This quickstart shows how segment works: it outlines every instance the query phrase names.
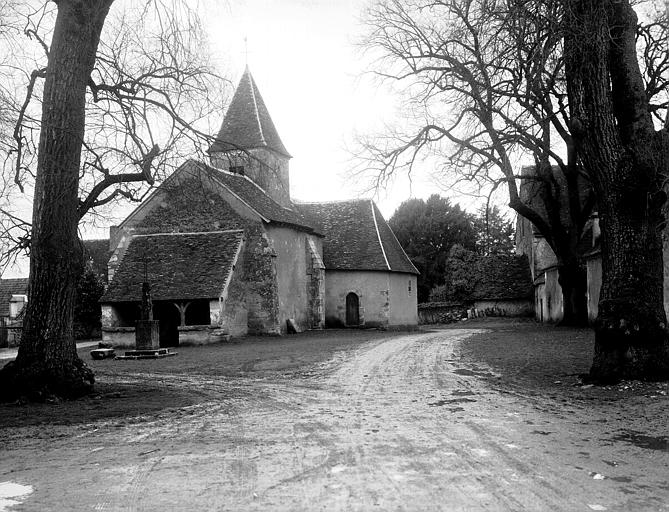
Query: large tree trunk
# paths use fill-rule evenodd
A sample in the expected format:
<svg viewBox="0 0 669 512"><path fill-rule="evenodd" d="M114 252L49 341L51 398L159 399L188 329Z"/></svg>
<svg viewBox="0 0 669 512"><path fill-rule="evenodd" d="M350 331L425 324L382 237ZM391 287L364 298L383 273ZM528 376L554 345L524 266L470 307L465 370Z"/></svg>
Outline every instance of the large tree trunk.
<svg viewBox="0 0 669 512"><path fill-rule="evenodd" d="M93 385L93 374L77 356L73 333L73 318L76 287L82 268L82 253L77 234L78 216L78 190L81 150L84 133L86 87L94 65L100 34L112 0L57 0L58 12L51 45L45 82L36 180L34 197L30 265L29 300L24 321L23 334L16 361L7 365L0 374L0 390L6 400L20 396L38 399L51 395L66 397L80 396L91 390Z"/></svg>
<svg viewBox="0 0 669 512"><path fill-rule="evenodd" d="M637 379L669 379L669 341L663 304L662 223L661 207L665 196L661 189L660 173L663 160L658 149L658 136L654 130L636 57L635 40L636 15L627 0L565 0L565 58L572 126L580 158L592 178L600 215L603 281L600 295L599 314L595 328L596 338L591 377L598 382L613 382L622 378Z"/></svg>
<svg viewBox="0 0 669 512"><path fill-rule="evenodd" d="M600 206L600 215L603 279L596 330L595 354L591 374L594 379L604 382L624 378L661 380L669 377L669 345L663 301L663 265L662 242L659 218L661 212L646 199L649 195L646 191L627 188L616 193ZM635 174L630 164L629 173Z"/></svg>

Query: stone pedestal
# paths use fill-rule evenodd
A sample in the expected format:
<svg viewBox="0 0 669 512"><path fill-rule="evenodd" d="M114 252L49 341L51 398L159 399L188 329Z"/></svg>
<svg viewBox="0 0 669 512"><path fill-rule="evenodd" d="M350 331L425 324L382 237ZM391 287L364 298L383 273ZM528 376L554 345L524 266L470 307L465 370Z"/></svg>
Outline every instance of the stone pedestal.
<svg viewBox="0 0 669 512"><path fill-rule="evenodd" d="M159 336L159 320L136 320L135 336L136 350L147 350L156 349L160 347Z"/></svg>

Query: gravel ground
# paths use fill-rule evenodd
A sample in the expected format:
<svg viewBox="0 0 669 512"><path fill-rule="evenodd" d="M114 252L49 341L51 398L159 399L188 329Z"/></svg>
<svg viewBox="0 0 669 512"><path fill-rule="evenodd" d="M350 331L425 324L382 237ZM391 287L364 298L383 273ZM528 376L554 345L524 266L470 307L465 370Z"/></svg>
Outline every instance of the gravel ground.
<svg viewBox="0 0 669 512"><path fill-rule="evenodd" d="M240 344L181 348L177 357L151 361L92 361L98 380L98 394L76 402L0 406L0 510L499 510L669 510L667 402L667 384L626 383L606 388L583 385L577 375L587 372L593 341L589 331L558 329L527 322L486 319L412 333L386 333L375 331L328 331L274 339L249 339Z"/></svg>

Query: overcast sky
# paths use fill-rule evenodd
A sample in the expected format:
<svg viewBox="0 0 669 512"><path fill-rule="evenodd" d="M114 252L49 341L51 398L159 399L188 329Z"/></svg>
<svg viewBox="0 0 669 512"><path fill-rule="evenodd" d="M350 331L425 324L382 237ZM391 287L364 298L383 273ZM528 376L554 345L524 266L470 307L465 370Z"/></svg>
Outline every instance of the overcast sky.
<svg viewBox="0 0 669 512"><path fill-rule="evenodd" d="M354 134L377 132L394 119L395 99L375 85L372 79L364 75L366 59L355 46L363 29L358 21L367 0L231 0L226 3L215 0L205 0L209 33L217 67L236 84L246 65L245 37L248 45L248 65L282 139L291 156L291 192L294 198L304 200L323 200L371 197L372 192L364 192L363 184L350 179L347 173L352 164L349 150L354 143ZM436 190L420 180L398 179L393 186L374 197L387 219L399 204L412 195L423 197Z"/></svg>
<svg viewBox="0 0 669 512"><path fill-rule="evenodd" d="M355 133L371 134L383 131L384 125L396 123L395 111L397 99L389 94L366 74L369 60L356 46L364 29L359 21L368 0L194 0L202 11L210 41L214 66L236 86L247 63L285 145L293 157L290 163L291 193L296 200L320 201L370 197L376 201L387 220L401 202L411 197L426 197L433 193L444 193L428 178L429 168L413 176L411 181L401 175L386 189L373 193L351 177L349 171L354 164L349 149L355 145ZM108 237L108 228L100 226L95 230L88 225L82 235L85 239ZM25 263L6 272L3 277L27 275L27 267ZM132 210L133 205L117 209L119 220ZM221 105L220 119L211 121L217 126L222 122L226 105ZM470 200L454 197L465 207Z"/></svg>

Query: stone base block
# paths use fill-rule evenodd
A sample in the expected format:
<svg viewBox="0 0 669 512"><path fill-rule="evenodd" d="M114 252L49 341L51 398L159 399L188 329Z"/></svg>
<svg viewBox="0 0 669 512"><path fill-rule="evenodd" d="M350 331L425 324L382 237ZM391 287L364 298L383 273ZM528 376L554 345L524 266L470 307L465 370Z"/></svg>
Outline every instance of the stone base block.
<svg viewBox="0 0 669 512"><path fill-rule="evenodd" d="M135 347L135 327L107 327L102 329L103 343L109 344L112 347Z"/></svg>
<svg viewBox="0 0 669 512"><path fill-rule="evenodd" d="M135 337L135 342L137 350L148 350L160 348L159 331L159 320L139 320L136 322Z"/></svg>
<svg viewBox="0 0 669 512"><path fill-rule="evenodd" d="M115 352L113 348L100 348L89 351L93 360L110 359L115 358Z"/></svg>

